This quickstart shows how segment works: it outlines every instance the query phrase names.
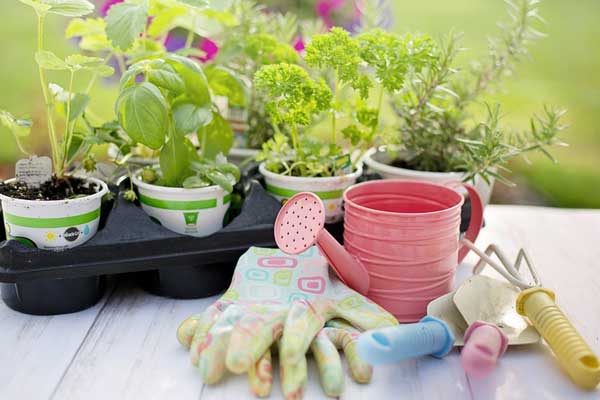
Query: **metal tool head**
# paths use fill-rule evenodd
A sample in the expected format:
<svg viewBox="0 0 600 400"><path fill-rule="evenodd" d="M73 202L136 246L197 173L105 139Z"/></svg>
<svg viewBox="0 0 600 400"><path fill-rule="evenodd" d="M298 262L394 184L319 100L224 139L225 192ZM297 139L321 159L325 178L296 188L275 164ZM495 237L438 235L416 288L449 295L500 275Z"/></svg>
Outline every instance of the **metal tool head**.
<svg viewBox="0 0 600 400"><path fill-rule="evenodd" d="M274 229L275 239L278 246L281 250L288 254L299 254L311 247L316 243L319 235L324 226L325 220L325 206L319 197L312 193L306 192L302 192L297 194L288 200L279 213L276 219Z"/></svg>
<svg viewBox="0 0 600 400"><path fill-rule="evenodd" d="M464 318L456 306L453 299L454 293L452 292L438 298L429 303L427 309L427 314L434 317L444 320L452 332L455 338L455 346L464 346L464 339L463 337L468 325Z"/></svg>
<svg viewBox="0 0 600 400"><path fill-rule="evenodd" d="M510 345L535 343L539 341L539 335L535 328L528 323L516 310L515 304L520 291L517 287L509 283L481 275L474 275L463 283L454 294L453 299L457 309L468 325L480 320L495 324L507 335Z"/></svg>

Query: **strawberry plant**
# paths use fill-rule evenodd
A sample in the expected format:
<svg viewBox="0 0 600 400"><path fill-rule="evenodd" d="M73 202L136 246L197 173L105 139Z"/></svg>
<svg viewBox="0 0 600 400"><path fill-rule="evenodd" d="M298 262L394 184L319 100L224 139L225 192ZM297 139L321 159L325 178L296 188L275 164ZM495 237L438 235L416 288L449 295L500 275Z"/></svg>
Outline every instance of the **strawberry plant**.
<svg viewBox="0 0 600 400"><path fill-rule="evenodd" d="M46 47L44 29L47 16L52 14L67 17L78 17L91 13L94 9L93 4L86 0L18 0L34 9L37 20L37 48L35 54L35 60L38 65L39 78L46 109L47 128L52 157L53 171L57 179L64 180L73 162L81 156L88 154L89 146L85 138L94 132L83 122L90 99L89 92L97 77L111 76L114 72L112 67L106 65L104 59L77 54L70 55L63 59L59 57ZM22 142L23 138L29 135L32 127L31 121L17 118L6 111L0 111L0 122L12 132L21 150L28 155L28 152ZM66 88L48 80L47 71L60 71L66 74ZM86 88L83 92L74 92L76 79L89 78ZM88 158L84 164L89 170L94 168L93 158Z"/></svg>

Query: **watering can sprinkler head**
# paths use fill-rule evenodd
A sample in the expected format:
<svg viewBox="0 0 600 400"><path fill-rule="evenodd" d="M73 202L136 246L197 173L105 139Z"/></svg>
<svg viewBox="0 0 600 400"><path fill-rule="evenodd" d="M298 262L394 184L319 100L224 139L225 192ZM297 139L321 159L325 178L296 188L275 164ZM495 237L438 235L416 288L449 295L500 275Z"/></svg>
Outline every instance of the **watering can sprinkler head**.
<svg viewBox="0 0 600 400"><path fill-rule="evenodd" d="M340 279L347 285L361 294L366 295L369 288L369 275L363 264L356 258L347 252L324 227L325 221L325 207L321 199L313 193L307 192L302 192L291 197L281 209L276 219L274 228L275 240L280 250L288 254L299 254L316 244Z"/></svg>

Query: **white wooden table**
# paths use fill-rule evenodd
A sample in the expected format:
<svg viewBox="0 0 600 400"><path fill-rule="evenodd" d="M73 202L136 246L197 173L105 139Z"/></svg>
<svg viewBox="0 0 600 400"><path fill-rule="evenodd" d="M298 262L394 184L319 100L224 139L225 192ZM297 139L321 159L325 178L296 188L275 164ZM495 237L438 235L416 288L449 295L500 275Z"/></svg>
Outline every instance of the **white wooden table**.
<svg viewBox="0 0 600 400"><path fill-rule="evenodd" d="M208 306L215 299L175 300L152 296L126 283L111 289L100 303L88 310L69 315L46 317L29 316L15 312L0 304L0 400L43 399L252 399L244 376L231 376L217 386L203 386L185 351L175 340L175 330L182 320ZM486 226L476 244L483 248L492 241L499 243L513 257L521 244L528 249L539 271L545 286L556 291L558 302L597 354L600 349L600 212L511 206L490 206L486 211ZM468 379L459 365L458 351L441 360L426 358L376 368L371 385L357 385L347 378L343 399L528 399L600 399L600 389L591 393L578 390L560 370L546 346L540 344L517 348L510 348L492 377L481 380ZM305 399L323 398L315 366L311 359ZM458 282L468 275L475 258L471 254L459 268ZM279 383L275 382L272 398L281 398Z"/></svg>

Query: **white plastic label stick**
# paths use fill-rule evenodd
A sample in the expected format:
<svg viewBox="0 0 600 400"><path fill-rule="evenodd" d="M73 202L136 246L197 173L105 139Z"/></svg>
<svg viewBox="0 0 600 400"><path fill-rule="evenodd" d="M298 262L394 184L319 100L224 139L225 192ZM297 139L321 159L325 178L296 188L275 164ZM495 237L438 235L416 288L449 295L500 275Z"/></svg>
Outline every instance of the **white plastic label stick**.
<svg viewBox="0 0 600 400"><path fill-rule="evenodd" d="M39 187L41 184L50 180L52 175L52 160L48 157L41 157L33 156L29 158L17 161L15 171L16 181L25 183L28 187Z"/></svg>

